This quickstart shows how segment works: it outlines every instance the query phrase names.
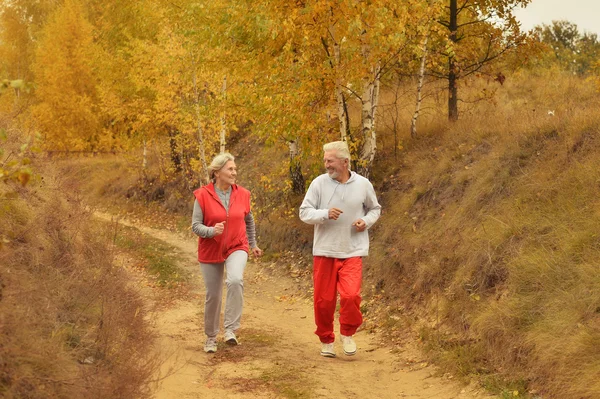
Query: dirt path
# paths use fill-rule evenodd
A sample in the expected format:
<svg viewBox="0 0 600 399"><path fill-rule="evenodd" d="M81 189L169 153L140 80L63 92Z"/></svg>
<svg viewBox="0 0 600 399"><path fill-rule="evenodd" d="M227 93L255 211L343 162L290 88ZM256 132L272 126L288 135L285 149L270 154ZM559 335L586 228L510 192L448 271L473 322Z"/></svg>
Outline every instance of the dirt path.
<svg viewBox="0 0 600 399"><path fill-rule="evenodd" d="M477 389L460 386L451 379L436 377L436 369L419 360L419 353L407 348L398 355L378 343L378 337L360 330L355 336L358 347L357 355L350 357L344 356L340 346L336 343L337 359L324 358L319 355L320 345L314 331L311 301L296 292L297 288L291 279L277 277L263 264L249 263L245 275L245 304L242 327L239 331L240 345L233 347L226 346L220 338L217 354L205 354L202 349L204 340L202 317L204 289L201 275L196 260L196 242L192 239L184 239L169 231L146 228L139 228L145 233L169 243L180 250L184 258L181 266L192 274L190 294L176 300L156 313L156 324L160 351L167 357L161 371L164 377L157 387L155 399L292 398L358 398L473 399L492 398ZM110 220L109 215L98 215L104 218Z"/></svg>

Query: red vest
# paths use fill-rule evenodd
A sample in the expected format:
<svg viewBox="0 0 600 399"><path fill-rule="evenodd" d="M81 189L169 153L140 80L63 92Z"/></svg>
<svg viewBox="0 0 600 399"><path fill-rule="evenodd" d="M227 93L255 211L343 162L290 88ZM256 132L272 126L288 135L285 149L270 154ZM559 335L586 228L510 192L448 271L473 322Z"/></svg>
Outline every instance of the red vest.
<svg viewBox="0 0 600 399"><path fill-rule="evenodd" d="M226 222L223 234L217 235L211 238L205 238L199 237L198 246L198 261L204 263L222 263L233 251L240 250L249 251L248 239L246 233L245 217L250 211L250 192L241 186L233 184L229 204L229 210L227 211L221 202L214 188L214 183L210 183L194 191L194 195L203 213L203 224L207 226L211 227L220 222Z"/></svg>

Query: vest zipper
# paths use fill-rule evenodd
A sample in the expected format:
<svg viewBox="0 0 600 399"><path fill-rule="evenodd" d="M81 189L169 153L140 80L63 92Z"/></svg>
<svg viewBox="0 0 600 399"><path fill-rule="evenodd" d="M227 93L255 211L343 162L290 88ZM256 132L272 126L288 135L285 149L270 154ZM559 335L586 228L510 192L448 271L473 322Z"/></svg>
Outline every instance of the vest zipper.
<svg viewBox="0 0 600 399"><path fill-rule="evenodd" d="M225 260L225 254L226 256L225 249L225 243L227 236L229 216L229 208L230 210L233 204L234 194L233 186L231 192L229 204L229 206L227 209L225 206L219 199L219 203L222 205L226 212L226 217L224 229L223 234L222 232L223 237L221 241L221 247L220 252L224 262Z"/></svg>
<svg viewBox="0 0 600 399"><path fill-rule="evenodd" d="M226 211L226 219L225 226L223 234L225 239L229 223L229 209L233 209L232 208L234 201L234 191L232 186L231 191L230 199L229 203L229 207L225 209ZM223 258L225 259L225 252L222 246L222 250L221 253ZM225 240L221 241L224 245Z"/></svg>

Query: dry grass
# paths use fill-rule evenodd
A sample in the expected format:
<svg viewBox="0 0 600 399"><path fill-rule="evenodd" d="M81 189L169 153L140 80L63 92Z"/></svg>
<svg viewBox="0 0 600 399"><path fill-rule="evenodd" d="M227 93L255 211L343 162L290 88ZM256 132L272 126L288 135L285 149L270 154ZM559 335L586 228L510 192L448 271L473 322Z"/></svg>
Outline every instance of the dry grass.
<svg viewBox="0 0 600 399"><path fill-rule="evenodd" d="M0 234L9 241L0 251L0 396L7 398L149 397L149 383L157 366L156 360L148 353L153 339L145 317L146 309L137 292L127 286L125 271L112 264L111 248L99 238L102 234L90 227L90 215L79 202L75 193L71 192L46 168L42 180L37 180L25 189L19 189L19 198L0 201Z"/></svg>
<svg viewBox="0 0 600 399"><path fill-rule="evenodd" d="M600 237L596 231L600 221L600 169L597 161L600 157L600 94L584 82L571 76L550 73L542 76L515 76L498 92L494 103L480 103L445 132L426 134L415 141L405 138L406 148L398 166L389 154L381 156L380 183L385 212L377 229L367 275L385 289L391 301L397 301L421 316L428 341L438 348L438 358L459 373L484 373L499 379L512 380L518 386L553 397L594 398L600 396L600 386L596 377L600 372L600 289L597 260L600 256ZM554 110L555 116L548 115L547 110ZM367 295L377 295L376 289Z"/></svg>
<svg viewBox="0 0 600 399"><path fill-rule="evenodd" d="M148 227L165 228L172 231L187 232L192 236L190 219L192 211L193 199L192 189L179 177L172 174L164 174L157 159L161 153L154 153L150 160L148 168L144 173L141 166L141 153L133 152L119 155L87 156L76 158L59 158L54 161L69 189L80 193L88 205L134 222L139 222Z"/></svg>

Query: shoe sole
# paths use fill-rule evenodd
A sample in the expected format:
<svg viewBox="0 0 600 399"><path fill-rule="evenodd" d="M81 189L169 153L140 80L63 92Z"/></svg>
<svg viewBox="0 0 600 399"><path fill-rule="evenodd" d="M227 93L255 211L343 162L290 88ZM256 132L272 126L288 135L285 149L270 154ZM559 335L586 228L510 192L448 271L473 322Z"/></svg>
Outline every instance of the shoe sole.
<svg viewBox="0 0 600 399"><path fill-rule="evenodd" d="M216 353L216 349L213 350L213 349L206 350L205 348L205 353Z"/></svg>
<svg viewBox="0 0 600 399"><path fill-rule="evenodd" d="M320 355L324 357L333 358L337 357L336 356L334 353L324 352L320 352Z"/></svg>
<svg viewBox="0 0 600 399"><path fill-rule="evenodd" d="M356 353L356 351L350 352L343 351L345 352L343 353L347 356L354 356Z"/></svg>
<svg viewBox="0 0 600 399"><path fill-rule="evenodd" d="M238 343L237 339L231 338L225 342L227 343L227 344L231 346L239 345L238 344Z"/></svg>

